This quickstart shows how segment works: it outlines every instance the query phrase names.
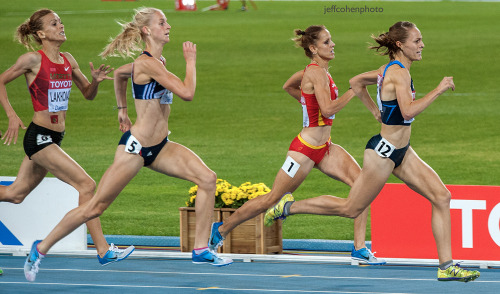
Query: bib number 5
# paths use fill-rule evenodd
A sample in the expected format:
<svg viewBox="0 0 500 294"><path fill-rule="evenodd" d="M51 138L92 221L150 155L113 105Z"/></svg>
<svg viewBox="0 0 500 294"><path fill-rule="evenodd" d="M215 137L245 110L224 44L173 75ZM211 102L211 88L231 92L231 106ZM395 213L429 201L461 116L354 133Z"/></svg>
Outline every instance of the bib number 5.
<svg viewBox="0 0 500 294"><path fill-rule="evenodd" d="M132 135L131 134L127 141L125 147L125 152L133 154L139 154L142 148L142 146L136 138Z"/></svg>

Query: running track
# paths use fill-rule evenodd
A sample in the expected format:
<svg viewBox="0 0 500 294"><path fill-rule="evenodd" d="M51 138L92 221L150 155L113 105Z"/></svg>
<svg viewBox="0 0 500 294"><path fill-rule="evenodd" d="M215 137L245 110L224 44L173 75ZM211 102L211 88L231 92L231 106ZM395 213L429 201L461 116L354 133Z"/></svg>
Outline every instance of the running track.
<svg viewBox="0 0 500 294"><path fill-rule="evenodd" d="M467 283L451 282L437 282L436 277L436 266L390 264L382 266L354 266L347 262L348 258L332 259L332 262L318 261L304 261L304 258L283 260L256 260L252 262L243 262L248 258L239 258L243 255L235 256L234 264L224 267L216 267L209 265L196 265L191 262L189 254L178 254L174 257L166 257L161 251L137 250L126 260L103 267L97 261L91 249L92 254L80 255L50 255L43 260L36 281L32 283L26 281L23 272L24 256L0 255L0 266L5 272L0 278L0 293L95 293L101 291L124 294L129 293L427 293L500 293L500 268L481 269L481 277L475 281Z"/></svg>

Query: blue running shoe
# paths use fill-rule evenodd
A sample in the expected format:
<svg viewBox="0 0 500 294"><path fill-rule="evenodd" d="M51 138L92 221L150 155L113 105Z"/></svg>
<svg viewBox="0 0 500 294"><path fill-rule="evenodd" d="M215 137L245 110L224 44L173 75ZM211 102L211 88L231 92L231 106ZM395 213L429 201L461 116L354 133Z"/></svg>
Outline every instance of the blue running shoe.
<svg viewBox="0 0 500 294"><path fill-rule="evenodd" d="M27 280L31 282L35 281L37 273L38 273L40 264L42 259L44 258L44 255L38 252L37 247L37 246L41 241L42 240L38 240L33 243L31 250L25 262L24 269L25 276Z"/></svg>
<svg viewBox="0 0 500 294"><path fill-rule="evenodd" d="M192 262L196 264L203 264L207 263L219 267L229 265L233 263L233 259L227 259L219 257L217 254L209 249L208 249L197 255L193 249L192 254Z"/></svg>
<svg viewBox="0 0 500 294"><path fill-rule="evenodd" d="M222 222L213 222L211 228L211 234L209 239L208 246L210 251L217 252L218 247L222 246L223 244L224 239L220 233L219 231L219 227L224 223Z"/></svg>
<svg viewBox="0 0 500 294"><path fill-rule="evenodd" d="M374 256L374 252L373 254L370 249L366 248L362 248L359 250L355 250L355 249L354 245L351 252L351 256L353 260L357 260L361 263L372 265L383 265L387 262L383 259L379 259Z"/></svg>
<svg viewBox="0 0 500 294"><path fill-rule="evenodd" d="M122 260L126 258L135 250L135 246L130 246L126 249L122 250L117 247L112 243L111 244L109 248L109 249L106 253L102 259L98 254L97 256L99 263L104 266L114 262L117 262Z"/></svg>

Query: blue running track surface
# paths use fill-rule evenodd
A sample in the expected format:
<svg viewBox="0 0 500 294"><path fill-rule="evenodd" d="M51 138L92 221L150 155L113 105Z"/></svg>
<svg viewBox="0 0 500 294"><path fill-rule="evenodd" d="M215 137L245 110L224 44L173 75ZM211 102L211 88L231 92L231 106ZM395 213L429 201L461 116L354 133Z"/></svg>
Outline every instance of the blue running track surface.
<svg viewBox="0 0 500 294"><path fill-rule="evenodd" d="M264 261L244 262L236 260L234 264L224 267L216 267L209 265L196 265L186 258L153 258L137 257L133 254L126 260L103 267L98 263L97 258L88 256L72 257L49 254L42 262L36 281L32 283L26 281L23 272L24 257L5 255L0 255L0 267L5 271L0 278L0 293L117 293L121 294L132 293L426 293L499 293L500 285L500 268L481 269L481 277L475 281L467 283L451 282L440 282L436 280L437 268L433 266L388 265L384 266L354 266L343 263L291 261Z"/></svg>

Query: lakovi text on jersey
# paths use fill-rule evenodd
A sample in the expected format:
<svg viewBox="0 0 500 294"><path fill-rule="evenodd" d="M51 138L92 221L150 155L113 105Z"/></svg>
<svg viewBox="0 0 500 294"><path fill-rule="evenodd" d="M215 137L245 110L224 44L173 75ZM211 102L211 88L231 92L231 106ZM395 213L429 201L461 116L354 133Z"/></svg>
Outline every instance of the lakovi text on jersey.
<svg viewBox="0 0 500 294"><path fill-rule="evenodd" d="M49 81L48 100L49 108L49 112L53 112L64 111L68 109L68 102L72 84L72 80L63 80L61 81Z"/></svg>

